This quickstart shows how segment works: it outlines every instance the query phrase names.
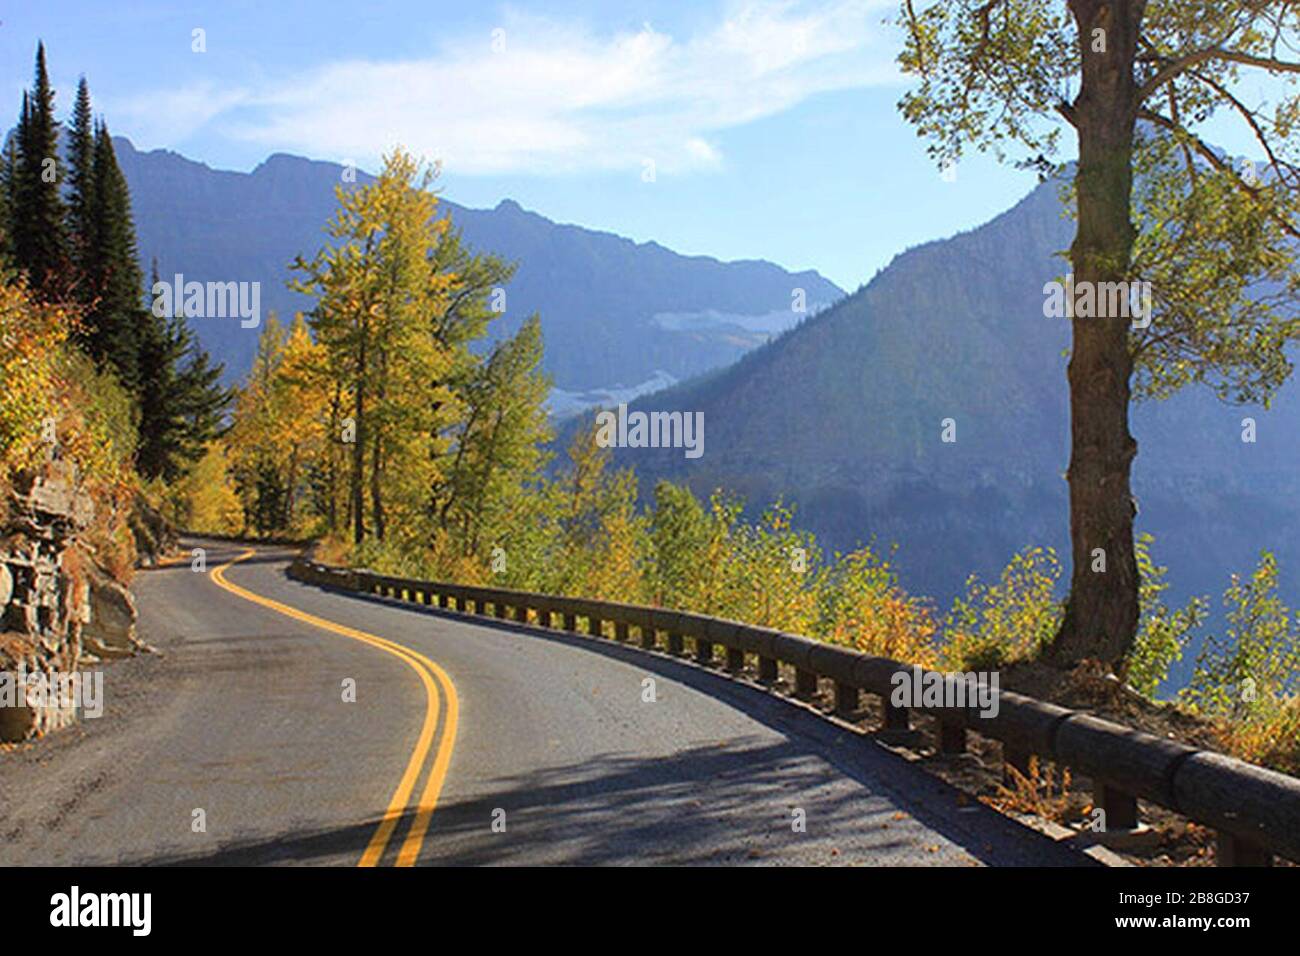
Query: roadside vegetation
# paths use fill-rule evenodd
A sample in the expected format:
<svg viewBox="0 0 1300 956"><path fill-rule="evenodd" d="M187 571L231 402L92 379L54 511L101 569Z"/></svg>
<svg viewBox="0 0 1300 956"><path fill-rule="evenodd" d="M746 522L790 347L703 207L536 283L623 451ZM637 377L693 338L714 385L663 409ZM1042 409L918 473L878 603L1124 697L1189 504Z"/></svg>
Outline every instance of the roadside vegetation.
<svg viewBox="0 0 1300 956"><path fill-rule="evenodd" d="M24 94L17 124L0 152L0 492L56 462L75 464L79 491L93 506L94 520L82 536L106 571L126 582L137 559L134 515L160 497L164 483L185 473L217 434L230 395L216 384L222 370L212 365L181 317L154 315L146 303L127 186L117 163L107 125L93 115L88 85L81 79L67 124L58 121L43 47L37 49L33 88Z"/></svg>

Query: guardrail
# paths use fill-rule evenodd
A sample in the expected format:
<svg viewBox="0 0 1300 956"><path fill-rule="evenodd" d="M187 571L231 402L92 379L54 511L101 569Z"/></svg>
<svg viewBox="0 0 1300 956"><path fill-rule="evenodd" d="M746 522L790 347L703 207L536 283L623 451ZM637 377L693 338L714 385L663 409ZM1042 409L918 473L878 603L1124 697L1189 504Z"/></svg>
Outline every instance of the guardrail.
<svg viewBox="0 0 1300 956"><path fill-rule="evenodd" d="M1001 742L1004 764L1025 773L1032 754L1069 767L1093 780L1095 804L1104 810L1107 832L1137 828L1139 797L1217 831L1219 865L1271 865L1275 854L1300 863L1300 779L1215 753L1192 748L1083 713L1003 690L995 716L983 716L976 701L965 706L916 708L936 718L939 751L950 754L965 751L969 731ZM719 648L725 652L724 667L733 674L743 671L748 658L757 658L759 680L767 684L778 681L778 661L795 668L795 696L815 695L820 677L834 681L836 711L845 715L859 708L863 691L880 697L885 728L895 730L910 728L910 710L890 703L897 673L913 674L913 666L780 631L688 612L562 596L398 578L366 571L334 568L301 557L289 568L292 577L314 584L396 598L455 611L542 625L580 634L579 621L586 619L586 634L628 643L635 628L641 648L665 647L670 654L683 655L690 638L698 663L713 664Z"/></svg>

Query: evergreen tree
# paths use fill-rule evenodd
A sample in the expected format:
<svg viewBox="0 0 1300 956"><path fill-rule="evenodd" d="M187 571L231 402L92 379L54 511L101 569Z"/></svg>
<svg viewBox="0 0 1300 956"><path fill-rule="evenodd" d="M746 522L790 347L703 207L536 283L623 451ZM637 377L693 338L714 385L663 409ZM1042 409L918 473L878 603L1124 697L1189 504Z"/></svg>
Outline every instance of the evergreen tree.
<svg viewBox="0 0 1300 956"><path fill-rule="evenodd" d="M31 287L46 298L60 297L66 279L65 216L60 192L63 172L59 151L59 125L54 117L54 94L48 79L43 45L37 44L35 89L24 96L17 137L17 153L12 190L11 219L17 226L13 238L15 265L28 273Z"/></svg>
<svg viewBox="0 0 1300 956"><path fill-rule="evenodd" d="M139 436L136 465L142 477L176 481L205 454L207 444L220 433L223 416L233 397L231 391L219 385L224 366L213 365L207 352L200 348L183 315L161 316L141 310L138 365L141 371Z"/></svg>
<svg viewBox="0 0 1300 956"><path fill-rule="evenodd" d="M85 279L92 304L84 320L83 341L88 353L99 363L112 368L126 389L139 394L142 382L139 360L143 330L149 323L143 307L143 280L138 264L137 249L127 184L118 166L107 126L101 121L95 129L93 171Z"/></svg>
<svg viewBox="0 0 1300 956"><path fill-rule="evenodd" d="M16 171L16 135L11 135L6 140L3 151L0 155L0 278L13 266L13 190Z"/></svg>
<svg viewBox="0 0 1300 956"><path fill-rule="evenodd" d="M90 274L93 254L92 215L95 205L94 196L95 174L95 133L87 81L82 77L79 83L69 138L67 182L69 186L67 228L71 256L78 275L78 288L73 292L79 300L89 303L92 292L86 277Z"/></svg>

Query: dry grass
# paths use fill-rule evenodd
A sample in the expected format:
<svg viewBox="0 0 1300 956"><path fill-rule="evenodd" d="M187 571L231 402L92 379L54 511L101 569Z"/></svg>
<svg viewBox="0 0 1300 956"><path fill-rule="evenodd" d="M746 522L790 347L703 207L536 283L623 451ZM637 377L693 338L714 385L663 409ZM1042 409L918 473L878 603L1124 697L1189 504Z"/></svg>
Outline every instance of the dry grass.
<svg viewBox="0 0 1300 956"><path fill-rule="evenodd" d="M1068 767L1058 768L1050 762L1041 763L1036 756L1030 756L1028 766L1028 774L1023 774L1009 765L1006 769L1011 779L1010 785L998 784L995 795L982 797L982 801L1005 813L1031 814L1050 821L1063 824L1078 817L1081 810L1086 813L1091 807L1078 807L1071 794L1071 775Z"/></svg>

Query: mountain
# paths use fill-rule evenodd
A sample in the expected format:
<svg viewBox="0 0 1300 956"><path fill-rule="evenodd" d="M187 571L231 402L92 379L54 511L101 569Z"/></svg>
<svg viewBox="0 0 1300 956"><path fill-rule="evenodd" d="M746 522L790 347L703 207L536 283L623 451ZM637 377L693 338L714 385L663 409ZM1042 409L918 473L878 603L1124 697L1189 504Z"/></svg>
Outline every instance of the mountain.
<svg viewBox="0 0 1300 956"><path fill-rule="evenodd" d="M495 253L518 263L518 271L506 290L507 313L497 334L509 334L534 310L542 316L547 369L553 376L560 408L581 406L585 392L628 395L729 363L800 317L791 311L793 289L803 288L810 312L841 298L844 291L814 272L791 273L765 261L721 262L707 256L682 256L656 243L637 243L615 235L553 222L507 199L491 210L470 209L445 200L440 204L476 251ZM289 262L299 253L310 256L324 243L323 226L335 210L334 189L341 181L344 166L275 153L250 173L220 171L168 151L141 152L120 136L114 140L119 163L130 186L142 259L147 267L155 256L163 279L182 272L187 281L260 281L262 314L274 309L283 319L310 307L310 300L285 288ZM258 331L224 319L195 319L203 345L226 364L229 378L239 378L252 362Z"/></svg>
<svg viewBox="0 0 1300 956"><path fill-rule="evenodd" d="M1003 215L972 231L905 251L861 290L726 368L632 402L631 409L702 412L706 426L703 457L688 460L681 449L619 449L616 460L636 467L645 492L657 476L687 481L700 494L722 486L743 494L754 510L778 496L797 506L797 522L837 549L870 540L899 546L897 560L905 585L947 603L971 572L995 576L1013 552L1029 544L1051 544L1068 561L1067 487L1063 477L1068 462L1067 323L1043 317L1043 286L1068 270L1057 253L1067 248L1074 232L1054 184L1044 184ZM1205 389L1192 388L1167 401L1137 404L1132 429L1140 447L1133 474L1139 527L1156 535L1155 558L1168 565L1177 593L1221 593L1231 571L1249 572L1263 547L1276 551L1291 589L1300 583L1300 387L1291 381L1268 411L1224 405ZM1242 418L1256 419L1258 442L1242 442ZM941 441L945 418L955 422L956 442Z"/></svg>

